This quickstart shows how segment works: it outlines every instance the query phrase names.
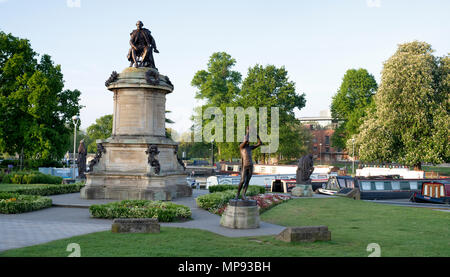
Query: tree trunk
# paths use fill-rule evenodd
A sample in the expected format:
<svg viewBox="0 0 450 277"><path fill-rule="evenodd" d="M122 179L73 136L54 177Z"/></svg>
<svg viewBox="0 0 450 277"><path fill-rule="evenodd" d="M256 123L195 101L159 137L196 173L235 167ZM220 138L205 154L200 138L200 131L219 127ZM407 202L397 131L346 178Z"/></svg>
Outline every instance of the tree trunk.
<svg viewBox="0 0 450 277"><path fill-rule="evenodd" d="M421 171L422 170L421 163L422 162L418 162L418 163L414 165L414 170L417 171Z"/></svg>

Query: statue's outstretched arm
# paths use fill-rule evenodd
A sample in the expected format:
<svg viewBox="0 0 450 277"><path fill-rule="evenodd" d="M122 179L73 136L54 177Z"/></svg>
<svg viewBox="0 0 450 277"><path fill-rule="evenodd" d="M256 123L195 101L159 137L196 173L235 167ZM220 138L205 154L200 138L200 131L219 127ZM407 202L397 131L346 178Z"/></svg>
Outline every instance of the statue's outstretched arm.
<svg viewBox="0 0 450 277"><path fill-rule="evenodd" d="M241 148L239 149L243 149L248 142L249 140L249 134L247 133L245 137L243 142L241 143L239 147Z"/></svg>
<svg viewBox="0 0 450 277"><path fill-rule="evenodd" d="M258 134L257 137L258 140L257 144L256 144L252 146L251 145L252 150L257 148L261 146L262 144L262 142Z"/></svg>

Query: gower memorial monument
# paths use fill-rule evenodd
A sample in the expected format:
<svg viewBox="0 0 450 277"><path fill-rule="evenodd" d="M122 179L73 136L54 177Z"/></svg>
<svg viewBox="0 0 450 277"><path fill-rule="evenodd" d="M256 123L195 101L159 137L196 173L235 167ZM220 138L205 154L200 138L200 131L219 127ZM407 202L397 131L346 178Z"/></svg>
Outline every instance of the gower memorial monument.
<svg viewBox="0 0 450 277"><path fill-rule="evenodd" d="M131 33L130 48L127 59L131 62L130 67L124 69L120 74L113 72L105 84L108 89L113 92L114 104L112 137L104 140L97 140L97 153L89 165L89 170L86 176L86 185L81 192L81 197L85 199L136 199L159 200L171 200L178 197L192 196L192 189L186 182L186 175L184 166L177 155L179 145L171 139L166 137L165 124L165 111L166 95L172 92L174 88L168 77L159 73L155 66L153 52L158 53L154 39L148 29L143 28L143 23L139 20L136 25L137 29Z"/></svg>

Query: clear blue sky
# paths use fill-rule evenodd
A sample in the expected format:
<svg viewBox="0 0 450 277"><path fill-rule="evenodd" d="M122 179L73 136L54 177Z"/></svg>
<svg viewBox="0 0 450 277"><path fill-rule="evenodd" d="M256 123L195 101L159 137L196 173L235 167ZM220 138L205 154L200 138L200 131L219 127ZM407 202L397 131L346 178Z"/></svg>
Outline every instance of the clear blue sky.
<svg viewBox="0 0 450 277"><path fill-rule="evenodd" d="M69 7L68 3L77 0L0 0L0 30L30 40L34 51L51 55L56 64L61 64L67 89L78 89L82 92L81 103L86 106L81 112L82 128L86 128L100 116L113 113L112 93L105 89L104 83L113 70L119 72L129 65L126 59L130 31L134 29L137 20L141 20L154 36L161 54L155 54L156 65L161 73L170 77L175 86L175 91L167 97L167 109L172 111L170 118L176 122L172 127L180 132L187 130L190 125L189 118L198 102L194 99L195 89L189 84L196 71L205 68L209 57L213 52L226 51L238 61L235 69L245 76L249 67L256 64L285 66L299 93L306 93L307 106L297 113L298 116L317 116L321 110L328 109L345 72L351 68L366 68L379 82L382 65L395 51L398 44L415 40L425 41L431 44L439 57L450 52L450 0L328 0L294 1L231 0L225 1L200 0L182 1L156 1L80 0L80 7Z"/></svg>

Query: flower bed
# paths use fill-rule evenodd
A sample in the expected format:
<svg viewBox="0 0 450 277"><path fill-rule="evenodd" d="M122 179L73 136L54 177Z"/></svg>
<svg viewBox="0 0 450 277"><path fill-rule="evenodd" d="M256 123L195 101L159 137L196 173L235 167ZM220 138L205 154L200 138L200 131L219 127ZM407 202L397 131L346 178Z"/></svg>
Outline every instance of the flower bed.
<svg viewBox="0 0 450 277"><path fill-rule="evenodd" d="M4 193L0 193L0 213L7 214L14 214L28 212L37 210L49 207L52 205L52 200L47 197L38 196L34 195L23 195L16 193L6 193L2 192Z"/></svg>
<svg viewBox="0 0 450 277"><path fill-rule="evenodd" d="M286 195L274 194L261 194L256 196L250 197L249 198L257 201L257 204L259 208L259 212L262 213L277 205L285 202L291 199L291 197Z"/></svg>
<svg viewBox="0 0 450 277"><path fill-rule="evenodd" d="M123 200L125 201L115 202L99 205L92 205L89 209L92 217L112 219L117 218L157 218L159 222L167 222L187 220L191 218L192 213L188 207L169 202L142 200Z"/></svg>
<svg viewBox="0 0 450 277"><path fill-rule="evenodd" d="M196 200L196 202L199 207L209 211L210 212L219 215L223 213L228 204L229 200L230 200L236 197L237 191L235 190L227 190L225 191L212 193L200 196ZM250 191L250 188L247 192L247 198L252 200L256 200L259 208L260 213L264 212L274 206L282 203L292 198L290 196L274 194L258 194L257 190Z"/></svg>

